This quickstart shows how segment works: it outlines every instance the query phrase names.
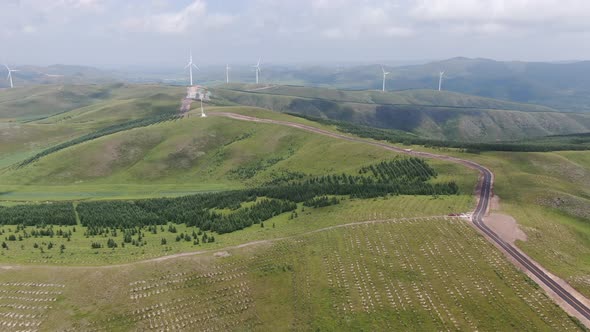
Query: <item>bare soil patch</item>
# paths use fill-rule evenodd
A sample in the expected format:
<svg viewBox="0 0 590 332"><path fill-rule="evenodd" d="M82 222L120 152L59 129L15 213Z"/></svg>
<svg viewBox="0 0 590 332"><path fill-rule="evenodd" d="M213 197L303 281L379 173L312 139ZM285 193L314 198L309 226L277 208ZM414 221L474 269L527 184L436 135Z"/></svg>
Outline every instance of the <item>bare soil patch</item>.
<svg viewBox="0 0 590 332"><path fill-rule="evenodd" d="M514 218L508 215L497 213L492 213L484 218L486 225L492 229L496 233L506 242L514 244L516 240L526 241L527 237L525 233L519 228L518 224Z"/></svg>

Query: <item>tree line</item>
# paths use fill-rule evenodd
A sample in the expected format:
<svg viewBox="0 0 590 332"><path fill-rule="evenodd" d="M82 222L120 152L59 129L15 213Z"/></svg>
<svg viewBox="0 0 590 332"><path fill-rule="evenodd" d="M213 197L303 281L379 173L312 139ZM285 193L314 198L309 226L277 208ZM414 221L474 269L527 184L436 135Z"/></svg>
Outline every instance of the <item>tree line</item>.
<svg viewBox="0 0 590 332"><path fill-rule="evenodd" d="M249 189L192 195L183 197L108 201L80 202L76 208L81 224L86 227L85 236L101 235L116 237L117 229L123 233L127 243L134 240L138 243L142 243L141 228L146 227L153 233L157 232L156 225L169 225L169 231L173 224L184 224L197 227L202 230L223 233L228 233L261 223L273 217L286 212L294 211L299 203L312 207L320 207L338 203L337 199L327 197L340 196L348 196L352 198L371 198L389 195L454 195L460 191L455 182L437 183L427 182L436 176L436 171L421 158L397 158L360 168L356 174L337 174L307 178L299 176L292 177L293 181L282 185L271 185ZM76 225L75 212L71 203L52 203L54 204L24 205L0 209L0 218L6 224L40 225L49 224ZM253 202L248 207L242 205L248 202ZM131 238L137 234L137 240Z"/></svg>
<svg viewBox="0 0 590 332"><path fill-rule="evenodd" d="M76 225L76 220L73 205L71 202L62 203L58 202L52 203L19 205L4 207L0 206L0 225L22 225L27 226L60 225Z"/></svg>
<svg viewBox="0 0 590 332"><path fill-rule="evenodd" d="M162 122L173 120L179 116L172 113L167 113L161 115L138 119L119 124L117 124L103 128L99 130L73 139L69 141L50 147L38 153L31 157L24 160L18 164L18 167L23 167L36 161L43 157L69 147L105 136L135 128L144 127Z"/></svg>

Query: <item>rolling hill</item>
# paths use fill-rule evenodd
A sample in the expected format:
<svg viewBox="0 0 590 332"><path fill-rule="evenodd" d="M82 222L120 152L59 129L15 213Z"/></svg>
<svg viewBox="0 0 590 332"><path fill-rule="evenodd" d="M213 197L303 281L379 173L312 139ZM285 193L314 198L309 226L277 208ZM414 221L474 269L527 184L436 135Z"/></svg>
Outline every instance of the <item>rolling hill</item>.
<svg viewBox="0 0 590 332"><path fill-rule="evenodd" d="M289 112L312 116L352 122L375 127L408 131L427 138L466 141L480 141L484 142L512 140L551 135L590 132L590 116L582 113L563 113L544 106L522 104L443 91L423 90L415 90L383 93L375 91L351 91L322 88L313 88L289 86L272 86L262 89L251 86L234 84L229 86L220 87L213 90L217 97L235 104L260 107L282 112Z"/></svg>
<svg viewBox="0 0 590 332"><path fill-rule="evenodd" d="M378 148L369 148L277 126L261 125L214 117L204 120L195 117L163 122L145 127L127 130L78 144L50 154L28 165L7 168L0 176L2 183L0 191L10 192L5 197L27 197L18 192L41 192L40 197L61 191L103 193L127 184L127 191L111 195L124 196L128 194L143 196L171 189L188 192L242 188L266 183L278 177L294 174L319 175L329 173L355 173L361 166L387 157L380 154ZM242 107L226 108L238 112L273 114L267 111ZM279 115L284 118L306 123L314 122L285 115ZM308 162L318 155L326 155L321 161ZM351 158L351 162L344 166L338 161Z"/></svg>
<svg viewBox="0 0 590 332"><path fill-rule="evenodd" d="M168 328L172 319L185 327L210 319L211 302L219 309L211 323L221 330L235 323L269 330L284 323L294 327L332 329L403 329L412 326L425 329L503 329L532 327L540 329L577 329L581 324L565 315L548 297L455 213L469 211L474 203L472 195L477 178L475 171L444 160L427 160L438 176L423 178L429 185L455 182L460 190L451 194L395 194L361 197L334 194L308 201L291 202L287 210L272 211L271 186L290 188L301 179L329 184L352 183L364 173L386 174L382 167L402 158L377 147L270 123L251 122L211 115L215 112L228 112L303 124L333 132L338 127L245 104L334 118L345 114L349 121L385 121L377 114L396 114L400 109L430 117L441 127L453 116L460 118L488 114L530 116L521 121L571 115L532 105L523 105L457 94L422 91L387 94L276 86L255 91L249 85L214 89L215 102L206 104L210 117L200 118L195 104L187 117L164 117L132 127L133 122L177 113L184 89L176 87L111 85L106 87L63 87L105 92L103 98L73 100L64 111L35 109L21 117L4 117L1 137L11 143L0 145L12 159L0 172L0 212L51 209L69 215L69 223L52 225L9 223L0 226L5 239L0 262L44 265L9 269L1 277L3 293L27 292L34 301L54 301L36 321L46 329L98 329ZM502 199L502 210L516 216L529 240L516 244L585 294L590 291L585 281L588 273L587 180L589 170L587 152L514 153L498 152L467 153L463 150L407 146L418 151L442 153L482 163L497 175L494 190ZM75 142L26 164L18 164L32 153L116 126L120 129ZM247 216L254 222L226 233L209 227L210 218L235 222L232 216ZM81 290L103 281L113 296L91 296L91 302ZM215 203L204 219L186 211L207 201ZM407 125L413 137L423 129L404 117L388 122ZM108 218L146 221L140 225L103 224ZM29 286L39 283L52 290L45 294L31 292ZM95 265L122 264L108 267L58 267L60 274L51 265ZM267 197L250 197L250 190L266 190ZM388 172L403 179L415 167L407 167L405 173ZM162 212L172 206L179 208L172 217ZM73 306L80 306L80 315L68 315ZM257 220L249 213L262 211L266 214ZM548 140L569 140L571 136L544 138ZM232 195L248 197L233 203ZM505 123L501 130L516 132ZM494 317L509 312L501 322ZM482 306L490 316L480 316ZM280 311L280 323L273 317ZM345 313L347 320L337 319Z"/></svg>
<svg viewBox="0 0 590 332"><path fill-rule="evenodd" d="M438 72L445 71L443 90L515 102L541 104L565 112L590 112L590 61L585 61L566 63L549 63L510 61L506 62L487 59L477 59L458 57L451 59L410 66L385 66L386 70L391 73L387 80L387 89L393 91L423 89L436 89L438 85ZM381 66L377 64L371 65L334 67L316 66L299 67L269 66L263 74L262 81L277 84L293 84L354 90L381 90Z"/></svg>
<svg viewBox="0 0 590 332"><path fill-rule="evenodd" d="M387 80L387 89L391 91L420 90L436 89L438 85L438 73L445 70L444 90L471 95L521 103L539 104L563 112L590 112L590 61L583 61L563 63L551 63L512 61L497 61L488 59L456 57L450 59L409 66L384 66L390 73ZM179 69L129 68L125 70L114 70L77 66L54 65L49 67L29 66L18 66L19 72L15 72L15 84L20 87L43 84L106 84L110 82L187 84L186 73ZM264 83L284 85L299 85L319 87L329 87L350 90L381 90L381 64L336 66L316 65L281 65L269 63L264 65L261 79ZM203 66L198 78L200 83L212 86L225 82L225 66ZM232 68L232 82L252 82L255 76L250 66L235 64ZM0 88L7 87L7 82L0 79Z"/></svg>

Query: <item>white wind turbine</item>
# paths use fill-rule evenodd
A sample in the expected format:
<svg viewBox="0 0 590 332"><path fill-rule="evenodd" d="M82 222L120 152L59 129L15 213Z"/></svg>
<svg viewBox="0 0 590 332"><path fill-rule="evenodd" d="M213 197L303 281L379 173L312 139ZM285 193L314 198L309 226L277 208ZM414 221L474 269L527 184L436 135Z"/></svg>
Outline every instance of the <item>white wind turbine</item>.
<svg viewBox="0 0 590 332"><path fill-rule="evenodd" d="M253 67L255 68L256 72L256 84L260 83L259 82L259 75L261 70L260 66L261 62L261 58L259 58L258 63L254 66Z"/></svg>
<svg viewBox="0 0 590 332"><path fill-rule="evenodd" d="M231 68L230 68L228 64L226 64L226 83L229 83L229 72Z"/></svg>
<svg viewBox="0 0 590 332"><path fill-rule="evenodd" d="M442 85L443 77L445 73L446 72L443 71L439 72L439 82L438 91L441 91L442 89Z"/></svg>
<svg viewBox="0 0 590 332"><path fill-rule="evenodd" d="M382 91L385 92L385 86L386 76L390 74L390 72L386 72L383 66L381 66L381 67L383 74Z"/></svg>
<svg viewBox="0 0 590 332"><path fill-rule="evenodd" d="M193 67L197 69L198 70L200 70L198 66L193 63L192 50L190 52L189 61L187 65L186 67L185 65L185 69L189 68L190 78L190 86L193 86Z"/></svg>
<svg viewBox="0 0 590 332"><path fill-rule="evenodd" d="M9 80L10 84L10 88L14 88L13 80L12 75L13 72L17 72L20 70L14 70L9 68L6 64L4 65L8 73L7 80Z"/></svg>

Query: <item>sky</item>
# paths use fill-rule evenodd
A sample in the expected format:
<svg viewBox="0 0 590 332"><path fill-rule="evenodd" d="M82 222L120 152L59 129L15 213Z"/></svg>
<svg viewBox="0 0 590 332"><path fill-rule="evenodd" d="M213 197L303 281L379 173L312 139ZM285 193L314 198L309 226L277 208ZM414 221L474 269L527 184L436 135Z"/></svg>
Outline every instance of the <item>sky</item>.
<svg viewBox="0 0 590 332"><path fill-rule="evenodd" d="M185 63L191 47L197 64L255 63L260 56L265 63L285 64L294 63L384 63L444 59L458 56L491 58L499 60L558 61L590 59L590 0L294 0L0 0L0 60L16 64L70 64L100 66L167 66Z"/></svg>

